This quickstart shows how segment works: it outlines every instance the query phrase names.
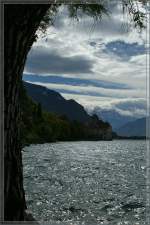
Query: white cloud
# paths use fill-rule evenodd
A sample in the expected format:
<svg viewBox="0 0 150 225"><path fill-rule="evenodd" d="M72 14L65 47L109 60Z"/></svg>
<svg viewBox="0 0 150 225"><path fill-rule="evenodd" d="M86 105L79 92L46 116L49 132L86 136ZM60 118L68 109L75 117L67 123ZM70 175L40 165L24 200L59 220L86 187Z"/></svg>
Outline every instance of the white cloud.
<svg viewBox="0 0 150 225"><path fill-rule="evenodd" d="M138 98L142 96L143 98L145 95L145 90L141 90L140 93L138 90L134 89L126 89L128 90L122 89L106 89L101 87L85 86L75 86L63 84L44 83L39 82L34 82L34 84L41 85L53 90L57 90L61 93L62 92L63 94L63 91L61 90L69 91L76 94L81 94L90 96L90 95L94 96L98 96L99 95L104 97L108 97L115 98L115 100L117 95L117 98L126 98L131 96L134 98Z"/></svg>
<svg viewBox="0 0 150 225"><path fill-rule="evenodd" d="M115 8L113 5L113 11L111 17L104 16L101 22L93 25L93 20L85 15L79 23L69 19L68 20L66 8L61 8L58 16L55 27L49 27L47 31L47 36L44 38L40 38L34 45L31 52L28 57L28 64L30 65L31 56L36 55L41 51L42 53L39 57L38 66L36 63L29 68L27 65L25 68L25 73L41 74L46 75L56 75L56 71L50 69L51 59L47 63L44 56L60 56L56 58L61 61L65 58L74 57L78 58L82 56L82 60L86 60L93 63L85 73L75 73L70 71L66 72L65 70L59 71L59 76L64 77L71 77L85 79L93 79L109 81L128 85L130 88L126 90L114 90L88 86L86 87L66 85L67 84L41 84L52 89L71 91L67 94L63 93L63 96L77 100L86 107L95 107L96 105L106 107L112 106L116 107L115 102L130 99L134 100L137 99L145 98L146 94L146 54L134 55L129 57L129 59L124 59L110 52L103 52L107 44L114 41L123 41L130 44L136 43L146 46L146 31L140 33L131 27L128 33L124 26L127 24L127 19L123 16L120 5ZM96 93L105 96L96 96ZM68 59L68 69L70 67ZM89 96L91 95L95 93L95 96ZM67 64L64 65L67 69ZM73 94L70 93L73 89Z"/></svg>

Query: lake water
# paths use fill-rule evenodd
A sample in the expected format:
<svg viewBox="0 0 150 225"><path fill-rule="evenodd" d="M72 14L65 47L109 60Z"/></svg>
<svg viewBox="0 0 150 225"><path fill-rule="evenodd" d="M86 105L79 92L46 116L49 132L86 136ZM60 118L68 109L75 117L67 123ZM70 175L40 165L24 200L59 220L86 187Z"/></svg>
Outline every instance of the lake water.
<svg viewBox="0 0 150 225"><path fill-rule="evenodd" d="M31 210L35 218L40 221L74 221L73 225L79 222L92 225L92 224L121 225L125 224L130 225L145 225L146 181L146 142L143 140L113 140L115 141L79 142L61 142L57 143L32 145L25 147L23 153L24 175L24 183L28 208Z"/></svg>

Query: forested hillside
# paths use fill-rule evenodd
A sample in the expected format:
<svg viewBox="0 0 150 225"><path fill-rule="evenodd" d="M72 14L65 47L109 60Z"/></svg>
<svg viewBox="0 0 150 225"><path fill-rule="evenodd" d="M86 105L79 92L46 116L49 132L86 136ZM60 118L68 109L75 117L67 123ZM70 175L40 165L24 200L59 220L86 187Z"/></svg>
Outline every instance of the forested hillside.
<svg viewBox="0 0 150 225"><path fill-rule="evenodd" d="M34 143L40 143L60 141L79 140L112 140L112 130L110 125L98 119L98 117L94 115L90 117L86 122L82 122L74 120L70 120L64 115L57 115L53 113L48 112L42 109L41 104L33 101L27 94L23 84L20 89L21 115L22 118L21 123L21 135L22 145Z"/></svg>
<svg viewBox="0 0 150 225"><path fill-rule="evenodd" d="M24 85L27 91L27 94L36 102L42 103L41 104L42 108L45 110L49 112L52 112L58 115L66 115L68 119L72 120L70 121L76 120L80 122L85 122L90 119L90 117L85 110L84 107L72 99L68 100L65 99L59 92L52 90L49 89L43 86L30 83L26 82L23 82Z"/></svg>

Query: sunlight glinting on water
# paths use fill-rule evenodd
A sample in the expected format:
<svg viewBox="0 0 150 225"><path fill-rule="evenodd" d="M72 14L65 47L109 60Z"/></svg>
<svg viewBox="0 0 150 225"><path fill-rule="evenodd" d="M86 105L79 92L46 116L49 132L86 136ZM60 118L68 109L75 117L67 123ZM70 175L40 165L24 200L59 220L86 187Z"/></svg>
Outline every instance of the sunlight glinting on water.
<svg viewBox="0 0 150 225"><path fill-rule="evenodd" d="M35 218L40 221L65 221L82 222L86 224L94 223L98 224L121 225L125 224L130 225L145 225L145 208L146 198L145 194L146 188L146 141L122 140L118 141L76 142L65 142L37 145L32 145L24 148L23 156L24 168L24 183L28 208L32 211Z"/></svg>

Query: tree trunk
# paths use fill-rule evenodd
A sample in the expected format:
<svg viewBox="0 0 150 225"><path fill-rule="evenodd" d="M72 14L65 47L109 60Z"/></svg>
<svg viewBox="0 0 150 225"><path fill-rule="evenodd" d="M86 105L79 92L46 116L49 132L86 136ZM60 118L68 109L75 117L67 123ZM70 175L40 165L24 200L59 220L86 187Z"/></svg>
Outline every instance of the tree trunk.
<svg viewBox="0 0 150 225"><path fill-rule="evenodd" d="M50 5L44 5L38 4L32 5L24 4L16 5L6 4L4 10L4 27L5 35L4 33L5 59L4 63L5 73L4 77L5 85L4 89L5 103L5 147L4 170L4 177L5 181L4 192L4 219L7 221L20 221L24 220L26 206L24 190L23 185L23 174L22 163L21 146L19 138L19 125L20 121L19 104L19 88L21 81L24 67L27 55L35 39L35 33L38 27L41 20L45 14Z"/></svg>

